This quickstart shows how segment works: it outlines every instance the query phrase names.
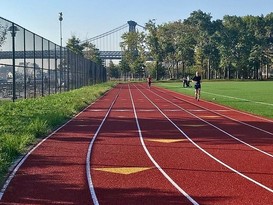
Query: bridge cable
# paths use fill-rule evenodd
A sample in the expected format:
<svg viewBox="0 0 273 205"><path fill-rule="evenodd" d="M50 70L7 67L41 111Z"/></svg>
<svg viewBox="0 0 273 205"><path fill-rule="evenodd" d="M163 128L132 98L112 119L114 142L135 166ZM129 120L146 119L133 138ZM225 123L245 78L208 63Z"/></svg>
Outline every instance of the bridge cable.
<svg viewBox="0 0 273 205"><path fill-rule="evenodd" d="M127 23L123 25L114 29L99 35L88 39L82 41L82 42L93 41L97 40L104 37L119 31L129 26L128 25Z"/></svg>
<svg viewBox="0 0 273 205"><path fill-rule="evenodd" d="M146 30L146 27L145 27L141 25L138 24L136 25Z"/></svg>

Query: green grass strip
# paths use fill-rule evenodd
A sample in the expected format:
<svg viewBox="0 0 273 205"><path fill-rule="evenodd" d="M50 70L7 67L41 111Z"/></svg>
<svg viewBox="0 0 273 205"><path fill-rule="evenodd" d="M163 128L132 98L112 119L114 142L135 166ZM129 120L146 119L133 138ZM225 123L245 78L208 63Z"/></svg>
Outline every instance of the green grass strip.
<svg viewBox="0 0 273 205"><path fill-rule="evenodd" d="M70 119L80 111L94 101L108 90L116 84L114 82L111 82L85 87L67 92L52 95L40 98L19 100L15 102L1 102L0 107L0 185L2 184L10 166L19 156L25 153L31 144L37 143L38 138L42 138L46 136L55 129Z"/></svg>
<svg viewBox="0 0 273 205"><path fill-rule="evenodd" d="M263 116L269 118L273 118L273 81L206 81L202 83L201 98L206 100L234 108L238 110L245 111L257 115ZM177 92L179 92L187 95L194 96L194 90L193 86L188 88L183 88L183 87L181 82L163 82L155 84L157 85Z"/></svg>

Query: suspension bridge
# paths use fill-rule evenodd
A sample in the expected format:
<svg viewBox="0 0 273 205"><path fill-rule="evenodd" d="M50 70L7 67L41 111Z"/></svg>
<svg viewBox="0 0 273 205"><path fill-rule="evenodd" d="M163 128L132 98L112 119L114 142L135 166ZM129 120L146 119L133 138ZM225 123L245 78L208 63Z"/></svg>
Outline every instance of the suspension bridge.
<svg viewBox="0 0 273 205"><path fill-rule="evenodd" d="M120 44L122 41L122 35L127 32L136 32L137 27L141 29L145 29L145 28L137 23L137 22L131 20L126 23L116 28L104 33L94 37L85 40L82 42L90 42L95 45L98 49L100 54L101 59L106 60L121 59L122 57L122 50Z"/></svg>
<svg viewBox="0 0 273 205"><path fill-rule="evenodd" d="M136 32L137 27L143 29L145 28L134 21L129 20L131 21L127 21L127 23L120 26L116 28L104 33L88 39L82 41L82 43L85 42L89 42L93 44L99 51L101 59L105 61L106 60L118 60L122 58L122 50L120 46L120 44L122 41L122 35L127 32ZM36 59L37 58L48 58L52 59L56 58L60 58L61 54L59 49L55 51L54 56L51 52L36 50L34 51L15 51L15 59L33 58L34 55ZM12 59L13 57L13 52L11 51L0 51L1 60L2 59ZM35 56L34 54L35 51Z"/></svg>

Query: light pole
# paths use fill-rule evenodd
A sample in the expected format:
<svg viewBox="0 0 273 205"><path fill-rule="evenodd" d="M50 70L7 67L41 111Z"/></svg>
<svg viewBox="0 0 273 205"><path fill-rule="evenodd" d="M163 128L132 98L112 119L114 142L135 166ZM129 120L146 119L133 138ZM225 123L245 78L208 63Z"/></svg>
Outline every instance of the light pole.
<svg viewBox="0 0 273 205"><path fill-rule="evenodd" d="M59 84L60 91L61 93L62 79L62 24L63 16L62 12L59 13L60 29L60 86Z"/></svg>
<svg viewBox="0 0 273 205"><path fill-rule="evenodd" d="M158 41L157 32L158 32L156 24L156 19L152 19L151 21L152 25L151 24L152 28L152 37L154 42L154 46L157 52L156 57L156 79L158 82L159 78L158 73L159 65L159 61L158 46Z"/></svg>
<svg viewBox="0 0 273 205"><path fill-rule="evenodd" d="M13 98L12 96L13 103L15 101L16 97L16 84L15 67L15 38L17 31L19 31L18 27L13 24L15 23L12 23L12 27L11 25L8 29L8 31L10 31L12 39L12 59L13 57L12 62L12 70L13 86Z"/></svg>
<svg viewBox="0 0 273 205"><path fill-rule="evenodd" d="M62 48L62 25L63 15L61 11L59 14L60 28L60 44Z"/></svg>

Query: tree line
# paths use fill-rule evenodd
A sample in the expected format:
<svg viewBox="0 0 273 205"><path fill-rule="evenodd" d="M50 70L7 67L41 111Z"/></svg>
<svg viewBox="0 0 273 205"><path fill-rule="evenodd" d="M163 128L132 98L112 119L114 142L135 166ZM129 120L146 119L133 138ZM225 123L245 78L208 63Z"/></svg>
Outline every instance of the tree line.
<svg viewBox="0 0 273 205"><path fill-rule="evenodd" d="M131 76L136 77L144 77L149 74L158 79L166 78L179 79L187 75L193 75L197 69L202 73L203 78L212 79L265 79L269 78L272 65L273 53L273 12L267 15L256 16L248 15L243 17L226 15L221 19L213 20L211 15L200 10L193 11L187 19L156 25L155 21L149 20L145 25L145 30L142 32L129 32L123 34L121 45L124 55L118 66L110 63L108 70L109 77Z"/></svg>

